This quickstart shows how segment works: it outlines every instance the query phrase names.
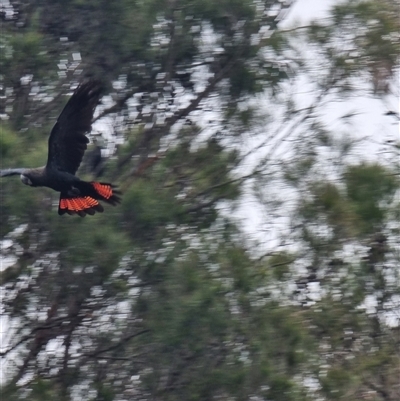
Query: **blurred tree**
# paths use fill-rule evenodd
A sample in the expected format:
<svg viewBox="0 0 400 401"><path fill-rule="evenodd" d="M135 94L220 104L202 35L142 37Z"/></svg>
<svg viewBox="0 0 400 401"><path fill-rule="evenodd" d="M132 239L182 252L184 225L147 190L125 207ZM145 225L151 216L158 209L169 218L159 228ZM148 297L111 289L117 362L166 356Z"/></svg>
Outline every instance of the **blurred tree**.
<svg viewBox="0 0 400 401"><path fill-rule="evenodd" d="M2 28L0 59L1 166L38 165L46 159L48 132L72 88L87 75L102 80L108 94L98 108L92 136L98 138L83 166L86 174L118 179L124 194L122 206L87 219L61 218L55 213L57 200L52 191L32 191L15 180L1 180L0 206L2 313L6 318L0 353L5 360L3 396L10 400L229 400L264 400L358 399L397 400L396 371L399 361L398 320L394 319L399 296L398 259L395 244L399 206L395 199L398 183L395 170L377 163L346 163L351 141L338 141L339 135L325 127L318 113L332 93L355 94L357 89L350 84L364 73L369 74L375 94L387 93L387 82L398 66L398 22L395 2L350 2L334 9L330 24L280 33L276 25L291 5L291 1L122 0L118 1L69 0L13 1L1 4ZM235 204L248 189L252 182L271 220L283 207L287 216L293 210L293 229L281 239L288 247L277 246L261 258L244 233L221 210L221 205ZM316 82L318 96L309 108L300 107L284 90L305 73ZM308 43L315 57L312 70L295 46ZM290 152L280 146L291 136L294 144ZM249 136L257 143L248 153L244 145ZM384 78L374 78L381 65L387 66ZM275 194L276 188L284 188L282 202ZM333 176L325 176L321 158ZM325 159L321 147L334 155ZM265 135L267 124L277 124ZM267 149L267 154L257 155L259 149ZM261 107L270 103L272 112ZM344 38L347 46L336 46Z"/></svg>
<svg viewBox="0 0 400 401"><path fill-rule="evenodd" d="M337 183L322 181L309 183L307 198L301 200L296 211L297 236L302 245L302 256L297 262L305 267L302 272L297 267L288 277L296 277L296 288L292 298L303 304L309 324L310 333L319 344L313 375L316 379L318 396L328 400L342 399L351 400L369 399L380 400L396 400L400 394L396 377L400 360L399 347L398 282L399 278L397 245L398 223L395 217L399 204L395 195L399 188L399 181L392 171L380 165L363 163L347 167L341 180L342 188Z"/></svg>

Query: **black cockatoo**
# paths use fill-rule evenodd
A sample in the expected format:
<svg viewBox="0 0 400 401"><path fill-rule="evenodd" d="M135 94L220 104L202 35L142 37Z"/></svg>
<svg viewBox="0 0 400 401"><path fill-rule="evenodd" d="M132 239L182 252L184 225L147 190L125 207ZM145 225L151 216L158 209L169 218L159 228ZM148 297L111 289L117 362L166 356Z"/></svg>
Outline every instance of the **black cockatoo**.
<svg viewBox="0 0 400 401"><path fill-rule="evenodd" d="M61 192L58 211L59 214L77 214L82 217L88 214L92 215L96 212L103 212L103 208L99 201L104 201L110 204L115 205L120 202L119 193L112 184L99 182L87 182L79 179L75 174L81 162L89 141L85 134L90 132L93 114L100 97L100 86L98 82L90 80L80 84L74 92L61 113L50 134L48 145L48 158L45 167L29 169L20 168L0 170L0 177L20 175L22 183L34 187L45 186Z"/></svg>

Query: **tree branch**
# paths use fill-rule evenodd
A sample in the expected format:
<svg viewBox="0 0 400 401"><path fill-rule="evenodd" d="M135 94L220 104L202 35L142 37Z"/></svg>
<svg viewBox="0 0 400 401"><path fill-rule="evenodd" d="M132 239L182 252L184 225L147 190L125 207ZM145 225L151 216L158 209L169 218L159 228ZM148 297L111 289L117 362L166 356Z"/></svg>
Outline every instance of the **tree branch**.
<svg viewBox="0 0 400 401"><path fill-rule="evenodd" d="M131 160L132 156L139 150L139 151L147 150L147 144L157 136L161 137L163 133L168 131L176 122L188 115L198 107L202 100L208 96L214 89L217 84L222 80L237 61L237 56L226 63L226 64L213 78L209 83L205 90L197 95L196 99L192 100L190 104L185 108L179 111L167 121L163 127L153 127L143 132L141 141L135 149L130 152L118 162L118 168L122 167ZM137 170L136 168L131 170L131 175L135 175ZM143 162L143 154L142 156L139 165Z"/></svg>
<svg viewBox="0 0 400 401"><path fill-rule="evenodd" d="M118 343L110 346L104 349L98 350L94 352L90 353L86 353L82 355L84 356L93 358L103 353L105 353L118 348L122 346L125 343L132 339L138 336L146 333L151 331L149 329L145 329L143 330L132 334L127 336L119 341Z"/></svg>

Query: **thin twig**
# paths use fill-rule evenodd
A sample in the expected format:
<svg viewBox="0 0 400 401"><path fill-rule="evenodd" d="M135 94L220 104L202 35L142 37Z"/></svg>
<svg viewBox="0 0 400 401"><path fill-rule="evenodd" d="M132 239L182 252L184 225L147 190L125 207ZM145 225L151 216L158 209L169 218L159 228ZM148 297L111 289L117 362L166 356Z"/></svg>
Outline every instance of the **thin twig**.
<svg viewBox="0 0 400 401"><path fill-rule="evenodd" d="M121 340L116 344L115 344L104 349L98 350L94 352L90 353L83 354L84 356L91 357L95 357L103 353L105 353L118 348L122 346L124 344L123 343L127 342L133 338L151 331L149 329L145 329L143 330L132 334L127 336Z"/></svg>

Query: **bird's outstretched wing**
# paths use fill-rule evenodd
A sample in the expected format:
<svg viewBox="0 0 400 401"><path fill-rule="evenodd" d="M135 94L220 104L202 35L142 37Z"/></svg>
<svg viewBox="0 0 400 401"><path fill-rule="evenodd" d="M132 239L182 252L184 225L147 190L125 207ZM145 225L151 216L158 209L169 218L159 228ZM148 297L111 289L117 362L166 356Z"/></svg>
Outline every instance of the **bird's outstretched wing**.
<svg viewBox="0 0 400 401"><path fill-rule="evenodd" d="M13 169L8 169L0 170L0 177L3 177L15 175L20 175L25 172L26 169L22 168L17 168Z"/></svg>
<svg viewBox="0 0 400 401"><path fill-rule="evenodd" d="M81 162L89 141L85 134L91 131L91 123L94 111L100 96L100 86L98 82L94 81L86 81L78 86L64 108L50 134L49 141L48 158L46 168L59 170L75 174Z"/></svg>

